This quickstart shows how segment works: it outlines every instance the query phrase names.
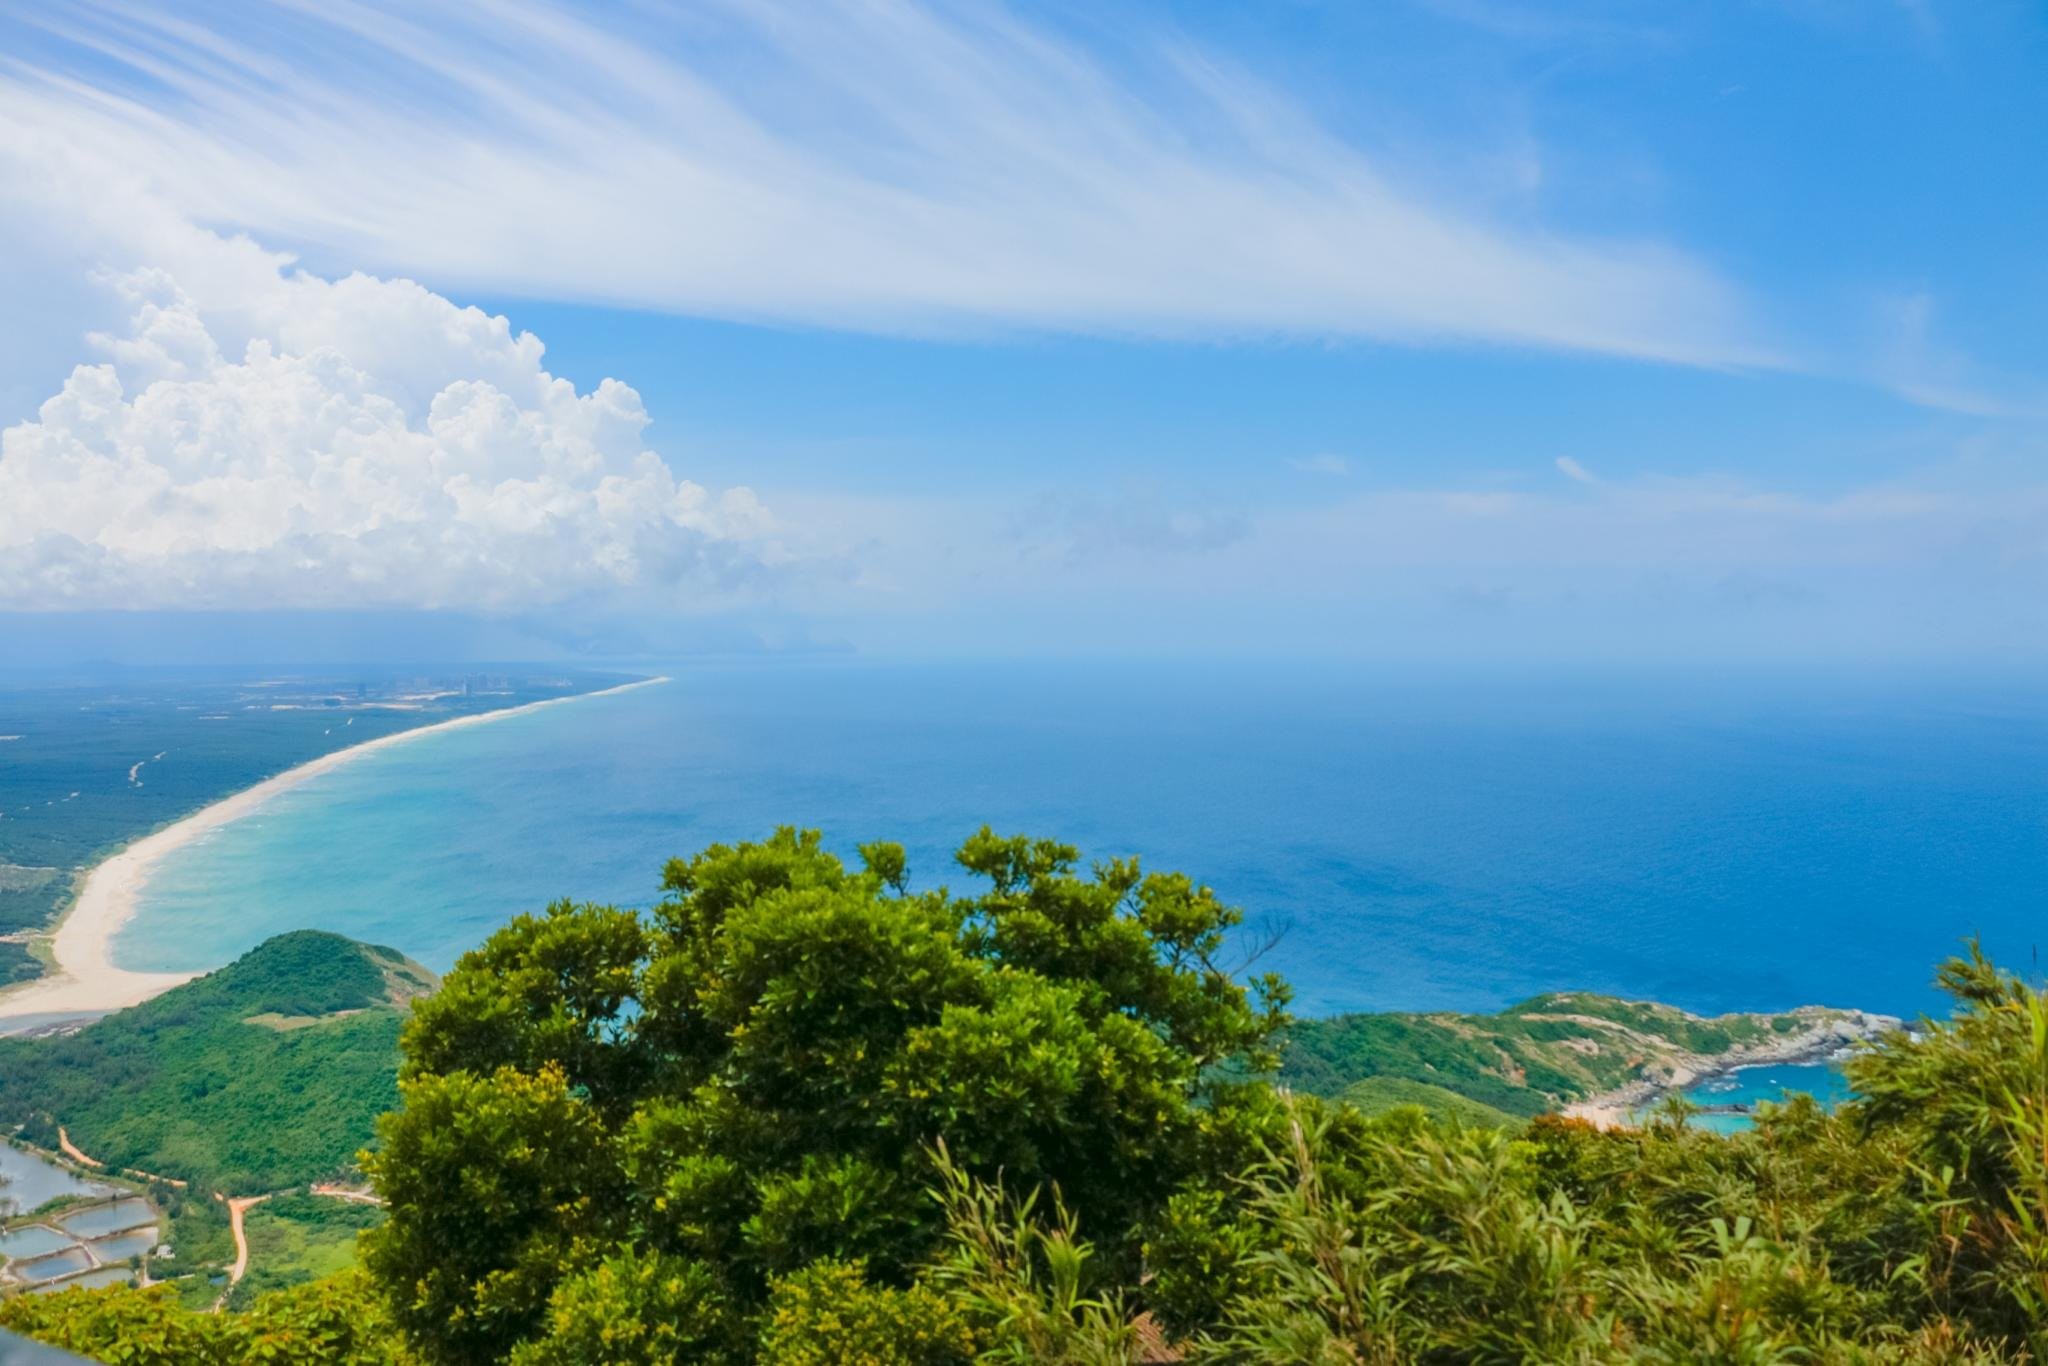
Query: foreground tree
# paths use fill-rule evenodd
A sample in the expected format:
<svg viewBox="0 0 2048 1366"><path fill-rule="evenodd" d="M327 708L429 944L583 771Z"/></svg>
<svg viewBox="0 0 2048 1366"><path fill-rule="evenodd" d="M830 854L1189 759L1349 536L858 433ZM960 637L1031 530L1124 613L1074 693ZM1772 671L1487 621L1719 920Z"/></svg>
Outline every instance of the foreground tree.
<svg viewBox="0 0 2048 1366"><path fill-rule="evenodd" d="M146 1289L122 1287L0 1297L0 1327L95 1360L127 1366L400 1366L405 1360L395 1325L386 1317L380 1297L361 1272L348 1272L320 1281L263 1294L242 1312L221 1314L182 1308L172 1287L163 1283ZM12 1359L1 1347L0 1359Z"/></svg>
<svg viewBox="0 0 2048 1366"><path fill-rule="evenodd" d="M957 855L990 889L975 897L908 890L901 846L865 845L857 872L823 849L817 833L784 828L764 843L714 847L666 869L667 899L649 914L565 903L515 921L462 961L406 1029L402 1111L387 1118L371 1169L392 1213L365 1253L413 1347L429 1361L584 1360L595 1332L618 1361L674 1359L679 1341L693 1360L745 1359L749 1330L777 1288L838 1284L813 1266L858 1267L862 1285L903 1288L942 1245L945 1219L929 1193L939 1144L960 1172L1023 1190L1052 1187L1089 1222L1104 1277L1135 1277L1144 1234L1177 1193L1209 1188L1241 1166L1258 1142L1238 1077L1270 1068L1285 995L1276 978L1241 986L1216 960L1239 914L1187 878L1112 859L1082 876L1072 847L981 831Z"/></svg>

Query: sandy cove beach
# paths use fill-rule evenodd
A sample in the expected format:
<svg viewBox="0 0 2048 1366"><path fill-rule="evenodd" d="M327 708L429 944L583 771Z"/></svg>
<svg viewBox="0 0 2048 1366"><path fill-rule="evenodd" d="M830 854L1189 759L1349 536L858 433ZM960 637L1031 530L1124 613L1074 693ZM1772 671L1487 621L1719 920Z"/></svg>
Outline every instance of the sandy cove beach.
<svg viewBox="0 0 2048 1366"><path fill-rule="evenodd" d="M667 677L655 677L596 691L467 715L381 737L326 754L231 795L130 844L92 868L73 903L58 924L50 942L55 965L48 975L0 992L0 1033L6 1033L8 1021L22 1018L98 1014L137 1004L200 974L194 973L144 973L119 969L110 962L111 939L134 914L138 895L152 869L165 855L218 828L249 815L277 795L372 752L442 731L492 722L549 707L665 683Z"/></svg>
<svg viewBox="0 0 2048 1366"><path fill-rule="evenodd" d="M1565 1106L1561 1113L1605 1130L1638 1127L1641 1115L1664 1097L1707 1081L1753 1067L1820 1063L1846 1056L1860 1046L1905 1028L1904 1022L1896 1017L1858 1010L1836 1010L1815 1018L1809 1027L1784 1036L1738 1046L1716 1055L1681 1054L1649 1074L1618 1088Z"/></svg>

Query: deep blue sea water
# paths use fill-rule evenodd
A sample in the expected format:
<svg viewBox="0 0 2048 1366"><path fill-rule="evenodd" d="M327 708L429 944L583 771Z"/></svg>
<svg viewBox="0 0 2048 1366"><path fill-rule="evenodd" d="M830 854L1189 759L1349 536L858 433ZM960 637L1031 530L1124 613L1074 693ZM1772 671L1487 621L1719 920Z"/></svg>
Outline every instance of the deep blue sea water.
<svg viewBox="0 0 2048 1366"><path fill-rule="evenodd" d="M1322 672L790 663L682 668L673 683L423 738L347 765L166 861L114 953L124 967L210 968L277 931L313 925L396 946L441 969L510 915L564 897L648 904L665 858L790 822L821 827L836 849L877 837L905 842L920 880L968 885L948 854L983 821L1191 872L1285 936L1263 962L1295 982L1301 1010L1495 1008L1544 989L1590 988L1714 1011L1831 1003L1902 1013L1939 1012L1932 967L1973 933L2006 962L2031 972L2048 913L2048 699L2039 688L1837 678L1774 683L1693 677L1401 682Z"/></svg>

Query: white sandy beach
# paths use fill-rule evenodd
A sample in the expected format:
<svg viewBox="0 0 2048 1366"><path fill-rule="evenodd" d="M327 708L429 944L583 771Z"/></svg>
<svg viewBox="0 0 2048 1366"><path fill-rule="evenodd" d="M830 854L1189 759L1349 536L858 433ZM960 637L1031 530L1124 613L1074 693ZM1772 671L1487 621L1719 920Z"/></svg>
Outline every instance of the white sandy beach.
<svg viewBox="0 0 2048 1366"><path fill-rule="evenodd" d="M595 691L460 717L382 737L324 755L232 795L132 843L94 867L50 940L55 969L43 977L0 992L0 1034L9 1020L23 1017L102 1013L137 1004L199 974L137 973L115 967L109 959L113 936L134 914L139 893L156 864L167 854L213 830L249 815L279 794L374 751L442 731L487 723L544 708L668 682L662 676Z"/></svg>

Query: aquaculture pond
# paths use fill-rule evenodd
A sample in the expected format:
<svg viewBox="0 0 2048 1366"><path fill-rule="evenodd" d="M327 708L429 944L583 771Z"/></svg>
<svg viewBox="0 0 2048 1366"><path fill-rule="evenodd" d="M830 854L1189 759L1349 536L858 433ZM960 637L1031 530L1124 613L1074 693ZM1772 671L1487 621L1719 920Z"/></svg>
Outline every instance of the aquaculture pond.
<svg viewBox="0 0 2048 1366"><path fill-rule="evenodd" d="M110 1285L126 1282L134 1276L127 1262L154 1249L162 1235L161 1215L149 1201L97 1183L73 1181L74 1189L61 1193L112 1196L104 1203L78 1208L0 1232L0 1286L13 1289L45 1290Z"/></svg>
<svg viewBox="0 0 2048 1366"><path fill-rule="evenodd" d="M84 1239L91 1239L107 1234L124 1231L155 1222L157 1214L147 1201L138 1197L120 1200L108 1205L98 1206L63 1216L56 1221L66 1231Z"/></svg>
<svg viewBox="0 0 2048 1366"><path fill-rule="evenodd" d="M72 1246L61 1251L27 1261L12 1263L11 1270L14 1276L25 1281L46 1281L89 1269L93 1264L82 1247Z"/></svg>
<svg viewBox="0 0 2048 1366"><path fill-rule="evenodd" d="M84 1179L33 1152L0 1142L0 1213L27 1213L60 1196L103 1197L114 1193L114 1187Z"/></svg>
<svg viewBox="0 0 2048 1366"><path fill-rule="evenodd" d="M29 1288L30 1293L46 1293L83 1288L93 1288L126 1284L133 1280L135 1274L124 1266L102 1268L61 1282L43 1282Z"/></svg>
<svg viewBox="0 0 2048 1366"><path fill-rule="evenodd" d="M74 1241L53 1229L40 1225L28 1225L0 1234L0 1261L31 1259L72 1245Z"/></svg>
<svg viewBox="0 0 2048 1366"><path fill-rule="evenodd" d="M93 1254L101 1263L114 1263L150 1251L159 1242L159 1228L153 1223L144 1227L92 1242L90 1247Z"/></svg>

